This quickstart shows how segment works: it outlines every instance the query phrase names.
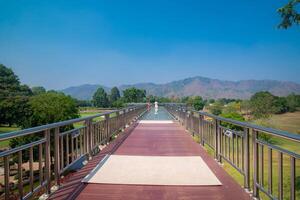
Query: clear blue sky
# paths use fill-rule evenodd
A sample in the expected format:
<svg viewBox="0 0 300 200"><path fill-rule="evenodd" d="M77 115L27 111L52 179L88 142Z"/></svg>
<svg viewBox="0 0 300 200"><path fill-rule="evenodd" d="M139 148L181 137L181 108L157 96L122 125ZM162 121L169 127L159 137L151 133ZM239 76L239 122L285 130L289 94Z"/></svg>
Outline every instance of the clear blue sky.
<svg viewBox="0 0 300 200"><path fill-rule="evenodd" d="M155 0L147 1L112 1L90 0L75 1L67 0L63 1L45 0L32 1L28 0L0 0L0 62L13 68L22 81L30 86L41 85L49 89L60 89L70 86L88 83L96 83L109 86L141 82L152 82L161 83L193 76L203 76L227 80L260 79L270 79L294 81L300 83L300 27L294 27L288 30L280 30L276 28L280 18L275 10L284 4L287 0L243 0L227 1L223 0L207 1L194 0L170 1Z"/></svg>

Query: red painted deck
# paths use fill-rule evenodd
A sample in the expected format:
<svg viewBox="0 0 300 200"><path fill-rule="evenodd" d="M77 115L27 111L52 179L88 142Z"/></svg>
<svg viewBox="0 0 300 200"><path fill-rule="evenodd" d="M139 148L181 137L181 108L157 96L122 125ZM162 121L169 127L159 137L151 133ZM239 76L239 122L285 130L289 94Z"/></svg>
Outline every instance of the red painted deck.
<svg viewBox="0 0 300 200"><path fill-rule="evenodd" d="M200 145L193 141L192 137L181 127L177 124L140 124L135 128L127 131L119 137L99 154L93 158L91 162L80 171L66 178L64 186L51 197L55 199L64 199L68 198L85 199L171 199L203 199L207 200L214 199L237 199L241 200L246 199L250 199L249 195L232 179ZM160 186L138 185L95 184L84 184L79 181L103 158L106 153L110 153L120 155L132 155L155 156L191 156L200 155L222 183L222 186Z"/></svg>

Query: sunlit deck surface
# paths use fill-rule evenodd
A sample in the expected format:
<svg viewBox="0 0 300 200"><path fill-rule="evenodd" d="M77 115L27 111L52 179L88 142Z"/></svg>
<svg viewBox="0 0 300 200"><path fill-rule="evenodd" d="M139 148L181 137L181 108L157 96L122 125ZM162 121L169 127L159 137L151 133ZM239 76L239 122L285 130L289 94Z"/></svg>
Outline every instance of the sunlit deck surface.
<svg viewBox="0 0 300 200"><path fill-rule="evenodd" d="M156 199L226 199L230 200L235 199L250 199L249 194L247 194L241 186L231 178L217 162L198 144L192 138L180 125L176 123L170 124L136 124L129 128L105 148L96 156L81 170L70 175L65 178L61 188L50 197L52 199ZM221 182L222 186L174 186L142 185L94 184L81 182L82 178L86 176L100 161L106 154L125 155L154 156L201 156L206 163L216 176Z"/></svg>

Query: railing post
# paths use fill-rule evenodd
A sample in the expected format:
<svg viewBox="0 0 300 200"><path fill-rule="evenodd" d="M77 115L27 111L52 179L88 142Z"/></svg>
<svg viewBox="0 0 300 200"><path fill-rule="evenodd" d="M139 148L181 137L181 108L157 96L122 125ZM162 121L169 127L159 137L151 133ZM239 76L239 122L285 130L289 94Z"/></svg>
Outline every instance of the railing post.
<svg viewBox="0 0 300 200"><path fill-rule="evenodd" d="M51 158L50 151L50 131L51 130L47 129L44 134L45 136L46 141L45 144L45 180L47 184L46 185L46 193L49 194L50 194L51 190L51 173L50 156Z"/></svg>
<svg viewBox="0 0 300 200"><path fill-rule="evenodd" d="M244 155L244 188L248 190L250 190L250 153L249 136L249 128L244 127L244 151L243 149Z"/></svg>
<svg viewBox="0 0 300 200"><path fill-rule="evenodd" d="M252 133L253 134L252 136L253 154L253 197L258 198L259 198L259 188L257 187L258 179L259 168L258 157L258 144L257 142L258 134L256 130L253 130Z"/></svg>
<svg viewBox="0 0 300 200"><path fill-rule="evenodd" d="M200 134L200 138L201 136L200 142L203 147L204 145L204 135L203 120L204 116L203 115L199 115L199 124L200 128L199 126Z"/></svg>
<svg viewBox="0 0 300 200"><path fill-rule="evenodd" d="M215 120L215 132L214 130L215 134L215 159L218 161L220 161L219 154L220 156L219 152L220 154L219 149L219 129L220 121L216 119Z"/></svg>
<svg viewBox="0 0 300 200"><path fill-rule="evenodd" d="M110 119L110 115L108 114L106 114L105 117L105 126L106 130L105 133L106 139L106 143L108 143L110 139L110 121L109 123Z"/></svg>
<svg viewBox="0 0 300 200"><path fill-rule="evenodd" d="M85 123L86 128L86 132L84 133L86 133L84 137L85 137L85 146L86 152L88 156L89 160L91 156L91 144L90 140L91 136L91 129L90 120L86 120ZM71 138L72 140L72 137Z"/></svg>
<svg viewBox="0 0 300 200"><path fill-rule="evenodd" d="M120 112L118 111L116 111L116 119L115 128L114 126L115 131L119 131L120 127Z"/></svg>
<svg viewBox="0 0 300 200"><path fill-rule="evenodd" d="M55 173L54 171L55 175L55 182L59 187L60 183L60 158L59 151L60 153L59 148L59 127L57 127L56 129L55 127L54 138L54 165ZM62 146L61 148L63 148Z"/></svg>
<svg viewBox="0 0 300 200"><path fill-rule="evenodd" d="M4 175L5 183L4 181L5 185L5 200L9 200L10 196L10 191L9 176L10 173L9 168L10 168L9 164L9 160L8 156L5 156L4 159Z"/></svg>

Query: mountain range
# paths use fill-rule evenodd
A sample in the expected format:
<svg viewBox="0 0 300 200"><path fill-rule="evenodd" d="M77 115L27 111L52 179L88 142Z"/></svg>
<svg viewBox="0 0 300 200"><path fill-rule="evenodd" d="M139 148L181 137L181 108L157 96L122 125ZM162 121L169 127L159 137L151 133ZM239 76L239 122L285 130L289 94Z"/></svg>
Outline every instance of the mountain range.
<svg viewBox="0 0 300 200"><path fill-rule="evenodd" d="M259 91L268 91L277 96L285 96L292 93L300 94L300 84L294 82L270 80L251 80L231 81L227 81L197 76L195 77L187 78L185 79L162 84L148 83L140 83L128 85L122 85L118 87L121 91L128 88L133 87L146 90L148 95L163 96L167 97L174 96L178 97L199 95L205 98L215 98L213 99L224 98L247 99L255 93ZM108 87L96 84L84 84L84 85L69 87L61 91L78 99L84 100L88 100L92 98L93 93L98 89L96 88L102 87L109 93L111 87Z"/></svg>

